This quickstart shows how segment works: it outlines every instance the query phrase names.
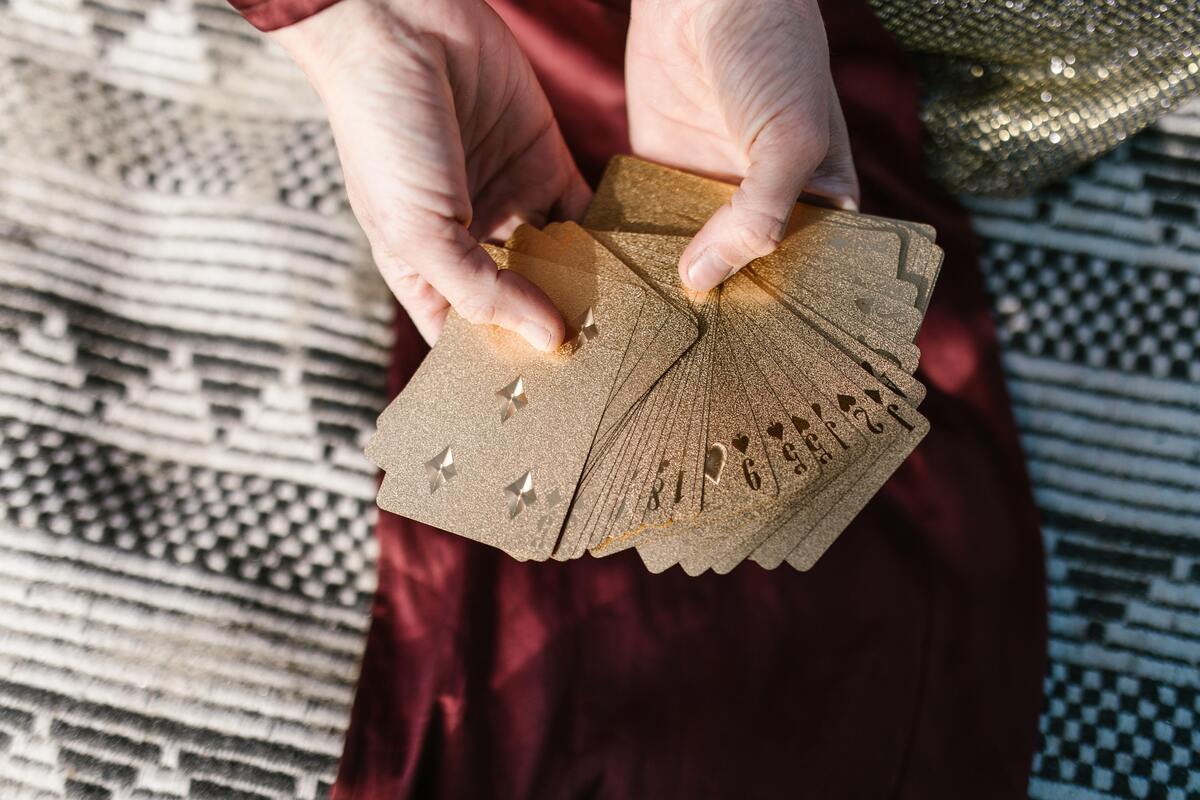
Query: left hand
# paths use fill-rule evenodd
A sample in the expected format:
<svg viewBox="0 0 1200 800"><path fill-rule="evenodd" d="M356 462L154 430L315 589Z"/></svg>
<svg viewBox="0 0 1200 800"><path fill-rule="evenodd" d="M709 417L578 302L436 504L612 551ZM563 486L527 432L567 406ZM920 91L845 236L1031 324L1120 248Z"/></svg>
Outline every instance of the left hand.
<svg viewBox="0 0 1200 800"><path fill-rule="evenodd" d="M631 142L636 155L691 171L741 182L730 203L716 212L682 254L679 269L682 281L693 290L704 291L718 285L750 261L773 251L782 239L792 208L802 191L827 198L835 207L857 209L858 187L844 121L832 79L824 27L816 0L633 0L626 52L626 76Z"/></svg>
<svg viewBox="0 0 1200 800"><path fill-rule="evenodd" d="M591 195L563 140L549 103L528 62L506 25L484 0L343 0L312 16L269 34L300 64L327 108L352 208L363 227L382 276L427 342L436 342L451 306L469 322L497 325L518 333L538 350L553 351L561 342L566 329L557 309L538 287L511 270L498 270L478 241L504 238L521 222L580 216Z"/></svg>

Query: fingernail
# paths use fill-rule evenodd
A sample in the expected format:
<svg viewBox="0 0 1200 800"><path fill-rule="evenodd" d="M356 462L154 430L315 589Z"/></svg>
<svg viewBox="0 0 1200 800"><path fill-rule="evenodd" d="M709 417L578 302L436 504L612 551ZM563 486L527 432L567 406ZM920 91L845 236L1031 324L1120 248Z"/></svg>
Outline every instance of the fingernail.
<svg viewBox="0 0 1200 800"><path fill-rule="evenodd" d="M524 320L519 327L518 331L532 346L539 350L544 352L550 350L551 331L538 323L531 320Z"/></svg>
<svg viewBox="0 0 1200 800"><path fill-rule="evenodd" d="M838 208L845 211L855 212L859 211L859 207L856 201L852 198L848 196L837 197Z"/></svg>
<svg viewBox="0 0 1200 800"><path fill-rule="evenodd" d="M715 248L710 247L697 258L688 269L688 282L692 288L707 289L715 286L722 282L734 271L734 267L726 262L715 252Z"/></svg>

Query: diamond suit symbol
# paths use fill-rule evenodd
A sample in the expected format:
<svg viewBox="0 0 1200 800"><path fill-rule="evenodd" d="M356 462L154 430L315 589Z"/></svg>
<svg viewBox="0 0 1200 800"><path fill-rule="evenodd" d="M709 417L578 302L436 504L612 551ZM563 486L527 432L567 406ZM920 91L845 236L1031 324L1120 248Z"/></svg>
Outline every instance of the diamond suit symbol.
<svg viewBox="0 0 1200 800"><path fill-rule="evenodd" d="M593 307L589 307L585 313L580 317L577 323L578 332L573 341L574 349L581 348L585 341L590 341L598 335L598 329L595 316L595 312Z"/></svg>
<svg viewBox="0 0 1200 800"><path fill-rule="evenodd" d="M426 471L430 486L431 495L457 474L453 451L448 445L446 448L425 463Z"/></svg>
<svg viewBox="0 0 1200 800"><path fill-rule="evenodd" d="M510 519L514 518L529 506L537 503L537 499L531 470L526 472L512 483L505 487L504 491L507 499Z"/></svg>
<svg viewBox="0 0 1200 800"><path fill-rule="evenodd" d="M507 420L528 404L528 397L526 393L523 377L518 376L495 394L500 401L500 417L502 423Z"/></svg>

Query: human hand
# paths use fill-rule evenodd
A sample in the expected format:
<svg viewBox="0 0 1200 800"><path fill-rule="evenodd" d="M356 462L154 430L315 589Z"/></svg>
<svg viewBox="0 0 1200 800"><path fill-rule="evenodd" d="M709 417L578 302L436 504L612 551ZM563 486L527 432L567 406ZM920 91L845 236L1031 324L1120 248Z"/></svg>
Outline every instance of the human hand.
<svg viewBox="0 0 1200 800"><path fill-rule="evenodd" d="M636 155L684 169L742 182L729 203L715 213L680 256L680 279L699 292L716 286L750 261L773 251L783 236L792 208L802 192L821 196L842 209L857 209L858 187L842 113L831 76L823 22L815 0L633 0L626 53L626 78L631 142Z"/></svg>
<svg viewBox="0 0 1200 800"><path fill-rule="evenodd" d="M591 196L567 149L543 91L508 28L483 0L344 0L315 15L271 34L303 68L328 111L352 208L365 231L383 279L430 343L437 339L450 306L471 322L495 324L518 333L540 350L552 350L562 342L565 326L555 307L538 288L515 273L498 269L477 242L504 238L521 222L543 223L552 217L578 217Z"/></svg>

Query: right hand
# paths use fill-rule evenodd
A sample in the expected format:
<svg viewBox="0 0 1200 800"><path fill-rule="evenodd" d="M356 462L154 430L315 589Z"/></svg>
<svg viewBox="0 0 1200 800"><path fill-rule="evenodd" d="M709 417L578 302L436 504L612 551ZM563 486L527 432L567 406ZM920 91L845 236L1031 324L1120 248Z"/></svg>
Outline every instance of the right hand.
<svg viewBox="0 0 1200 800"><path fill-rule="evenodd" d="M436 341L450 307L472 322L495 324L518 333L539 350L554 350L564 338L564 324L554 305L538 288L512 271L499 270L477 242L504 238L521 222L540 224L551 218L581 216L591 194L574 163L536 77L507 27L483 0L343 0L313 16L269 34L301 65L327 109L342 166L350 203L369 240L378 270L428 342Z"/></svg>
<svg viewBox="0 0 1200 800"><path fill-rule="evenodd" d="M824 26L816 0L634 0L625 61L631 140L635 154L689 171L739 183L730 201L714 213L681 255L680 279L693 291L708 291L752 261L771 252L780 244L796 201L802 192L823 197L830 204L848 210L857 209L858 185L843 115L832 78Z"/></svg>

